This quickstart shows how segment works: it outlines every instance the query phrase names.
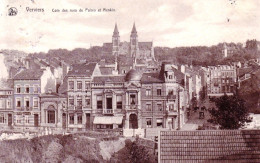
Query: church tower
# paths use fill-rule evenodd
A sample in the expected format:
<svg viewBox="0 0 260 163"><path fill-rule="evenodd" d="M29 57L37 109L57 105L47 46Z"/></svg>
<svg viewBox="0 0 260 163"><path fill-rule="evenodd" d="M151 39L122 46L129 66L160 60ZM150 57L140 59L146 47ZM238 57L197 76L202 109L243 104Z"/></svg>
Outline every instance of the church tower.
<svg viewBox="0 0 260 163"><path fill-rule="evenodd" d="M138 37L135 25L135 22L134 24L131 32L130 39L130 51L131 57L137 57L139 51L138 44Z"/></svg>
<svg viewBox="0 0 260 163"><path fill-rule="evenodd" d="M117 26L117 22L115 25L115 26L112 38L112 54L116 56L118 56L119 50L120 38Z"/></svg>

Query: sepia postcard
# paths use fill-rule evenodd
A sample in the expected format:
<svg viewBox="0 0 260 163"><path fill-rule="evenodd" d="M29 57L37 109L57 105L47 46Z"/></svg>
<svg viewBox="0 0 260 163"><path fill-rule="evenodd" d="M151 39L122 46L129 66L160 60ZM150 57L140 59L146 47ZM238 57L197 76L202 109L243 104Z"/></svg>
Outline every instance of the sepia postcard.
<svg viewBox="0 0 260 163"><path fill-rule="evenodd" d="M254 0L160 0L38 0L0 0L0 157L0 162L7 163L17 162L26 163L86 163L118 163L215 162L260 162L260 13L259 9L260 1Z"/></svg>

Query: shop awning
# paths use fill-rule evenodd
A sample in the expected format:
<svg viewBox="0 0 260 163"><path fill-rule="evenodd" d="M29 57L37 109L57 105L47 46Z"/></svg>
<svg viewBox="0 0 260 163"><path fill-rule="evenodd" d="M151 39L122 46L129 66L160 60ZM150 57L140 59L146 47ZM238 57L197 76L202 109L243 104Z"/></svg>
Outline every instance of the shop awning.
<svg viewBox="0 0 260 163"><path fill-rule="evenodd" d="M94 119L93 123L96 124L122 124L123 116L110 116L112 117L108 116L104 116L100 117L94 117Z"/></svg>

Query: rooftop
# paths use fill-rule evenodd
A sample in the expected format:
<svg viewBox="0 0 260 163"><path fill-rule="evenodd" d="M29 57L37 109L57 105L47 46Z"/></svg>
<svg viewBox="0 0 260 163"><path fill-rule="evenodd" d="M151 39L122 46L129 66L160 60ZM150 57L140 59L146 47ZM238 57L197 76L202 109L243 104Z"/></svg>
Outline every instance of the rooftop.
<svg viewBox="0 0 260 163"><path fill-rule="evenodd" d="M40 79L43 74L44 70L42 69L25 69L23 70L19 73L15 75L13 79L17 80L21 79L24 80L36 80Z"/></svg>
<svg viewBox="0 0 260 163"><path fill-rule="evenodd" d="M72 69L68 72L68 76L83 76L90 77L92 75L97 63L94 63L92 62L90 63L76 64L72 65Z"/></svg>
<svg viewBox="0 0 260 163"><path fill-rule="evenodd" d="M235 162L260 162L260 130L206 130L202 131L161 131L159 139L160 147L159 151L160 156L159 158L161 163L168 162L218 162L222 161Z"/></svg>

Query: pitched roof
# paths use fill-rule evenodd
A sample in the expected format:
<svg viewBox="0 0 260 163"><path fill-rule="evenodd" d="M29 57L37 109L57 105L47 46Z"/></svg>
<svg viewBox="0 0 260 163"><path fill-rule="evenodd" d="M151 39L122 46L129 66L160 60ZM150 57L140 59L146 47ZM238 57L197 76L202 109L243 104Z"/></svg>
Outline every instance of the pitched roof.
<svg viewBox="0 0 260 163"><path fill-rule="evenodd" d="M178 83L182 83L183 85L183 81L185 77L184 73L181 72L181 71L174 68L171 69L174 71L174 75L176 76L176 79Z"/></svg>
<svg viewBox="0 0 260 163"><path fill-rule="evenodd" d="M97 63L95 63L91 62L91 63L76 64L72 65L72 69L68 72L68 76L81 76L90 77L92 75Z"/></svg>
<svg viewBox="0 0 260 163"><path fill-rule="evenodd" d="M112 67L100 67L101 74L104 75L111 75L113 70L115 69Z"/></svg>
<svg viewBox="0 0 260 163"><path fill-rule="evenodd" d="M253 69L252 67L248 67L244 68L239 68L238 71L238 76L240 77L248 73L250 73L254 70Z"/></svg>
<svg viewBox="0 0 260 163"><path fill-rule="evenodd" d="M138 42L139 51L140 50L151 50L151 49L153 46L153 42Z"/></svg>
<svg viewBox="0 0 260 163"><path fill-rule="evenodd" d="M159 139L159 153L159 158L161 163L168 162L210 162L217 161L242 162L240 161L249 162L260 162L260 130L205 130L203 131L161 131Z"/></svg>
<svg viewBox="0 0 260 163"><path fill-rule="evenodd" d="M125 76L123 75L119 75L121 76L102 76L94 77L93 82L96 83L104 83L109 82L113 83L113 82L115 83L120 82L124 82L125 80Z"/></svg>
<svg viewBox="0 0 260 163"><path fill-rule="evenodd" d="M145 83L143 84L150 83L162 83L164 82L163 79L161 79L159 72L155 73L143 73L141 80L141 83Z"/></svg>
<svg viewBox="0 0 260 163"><path fill-rule="evenodd" d="M65 94L67 92L68 82L68 76L65 76L63 80L63 82L58 89L58 93L61 94Z"/></svg>
<svg viewBox="0 0 260 163"><path fill-rule="evenodd" d="M40 79L43 74L44 70L42 69L27 69L23 70L19 73L15 75L13 79L17 80L20 79L25 80L36 79L36 80Z"/></svg>

